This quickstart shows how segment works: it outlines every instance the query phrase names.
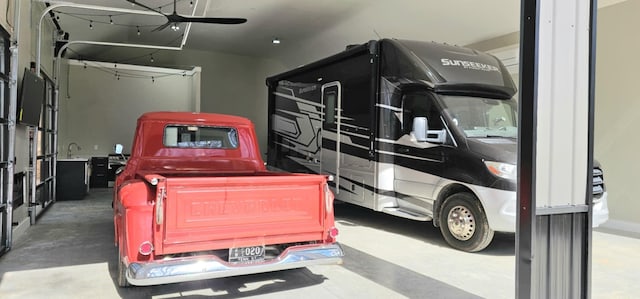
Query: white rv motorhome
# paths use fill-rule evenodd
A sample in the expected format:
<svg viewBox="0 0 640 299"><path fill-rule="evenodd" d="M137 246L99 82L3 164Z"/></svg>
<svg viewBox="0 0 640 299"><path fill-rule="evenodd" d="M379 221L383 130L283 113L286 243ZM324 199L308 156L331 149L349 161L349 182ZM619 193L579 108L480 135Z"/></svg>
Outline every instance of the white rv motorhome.
<svg viewBox="0 0 640 299"><path fill-rule="evenodd" d="M517 103L513 98L517 89L503 64L492 55L461 47L430 42L383 39L351 47L341 53L266 79L269 90L269 125L267 162L270 167L291 171L321 173L334 176L332 187L337 199L379 211L414 220L431 221L440 228L446 242L456 249L472 252L482 250L491 242L495 231L516 232L516 176L518 120ZM601 168L595 163L593 186L593 225L597 225L609 219Z"/></svg>

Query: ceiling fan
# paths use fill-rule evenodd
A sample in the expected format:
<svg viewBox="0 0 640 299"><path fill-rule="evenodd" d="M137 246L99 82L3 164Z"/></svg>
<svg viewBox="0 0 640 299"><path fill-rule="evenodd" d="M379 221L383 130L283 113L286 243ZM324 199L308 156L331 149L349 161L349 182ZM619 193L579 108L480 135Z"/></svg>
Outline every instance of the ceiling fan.
<svg viewBox="0 0 640 299"><path fill-rule="evenodd" d="M177 14L176 9L176 4L177 0L173 1L173 14L165 14L160 11L138 2L135 0L125 0L131 3L139 6L151 11L157 12L159 14L164 15L167 19L166 23L156 28L151 31L158 31L162 30L171 25L176 29L178 23L198 23L221 24L240 24L244 23L248 20L244 18L229 18L207 17L194 17L184 16Z"/></svg>

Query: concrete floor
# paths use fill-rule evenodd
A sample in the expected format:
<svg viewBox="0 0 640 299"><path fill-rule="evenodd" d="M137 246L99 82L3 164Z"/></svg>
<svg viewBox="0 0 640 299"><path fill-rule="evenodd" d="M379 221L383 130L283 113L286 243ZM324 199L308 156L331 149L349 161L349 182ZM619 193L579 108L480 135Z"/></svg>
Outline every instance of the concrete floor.
<svg viewBox="0 0 640 299"><path fill-rule="evenodd" d="M113 245L113 231L110 189L97 189L82 201L62 201L53 205L26 234L16 239L12 250L0 258L0 298L205 298L482 298L513 298L515 293L514 235L500 234L484 252L470 254L453 250L445 244L438 230L428 223L407 220L344 204L336 204L336 221L340 231L339 240L346 253L342 266L321 266L255 275L147 287L119 288L115 284L116 266L116 249ZM638 298L640 286L637 282L637 271L640 267L640 239L594 231L592 286L592 298Z"/></svg>

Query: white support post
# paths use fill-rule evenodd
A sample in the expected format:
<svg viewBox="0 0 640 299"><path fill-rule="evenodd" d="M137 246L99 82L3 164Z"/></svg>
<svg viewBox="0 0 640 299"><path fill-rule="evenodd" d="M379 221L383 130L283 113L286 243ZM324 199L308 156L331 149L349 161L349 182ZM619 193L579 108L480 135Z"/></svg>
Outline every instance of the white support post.
<svg viewBox="0 0 640 299"><path fill-rule="evenodd" d="M520 111L518 197L519 201L517 218L516 259L516 297L521 298L588 298L590 294L591 215L593 151L593 93L595 58L595 16L597 4L595 0L523 0L521 18Z"/></svg>

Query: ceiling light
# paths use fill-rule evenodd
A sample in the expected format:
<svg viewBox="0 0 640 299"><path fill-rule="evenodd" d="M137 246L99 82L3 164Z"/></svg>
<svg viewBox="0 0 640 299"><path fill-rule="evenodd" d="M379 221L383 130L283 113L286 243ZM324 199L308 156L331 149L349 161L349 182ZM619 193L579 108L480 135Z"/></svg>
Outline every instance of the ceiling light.
<svg viewBox="0 0 640 299"><path fill-rule="evenodd" d="M272 43L275 44L280 44L281 41L277 38L273 38Z"/></svg>
<svg viewBox="0 0 640 299"><path fill-rule="evenodd" d="M177 23L173 23L171 26L171 29L174 31L178 31L180 29Z"/></svg>

